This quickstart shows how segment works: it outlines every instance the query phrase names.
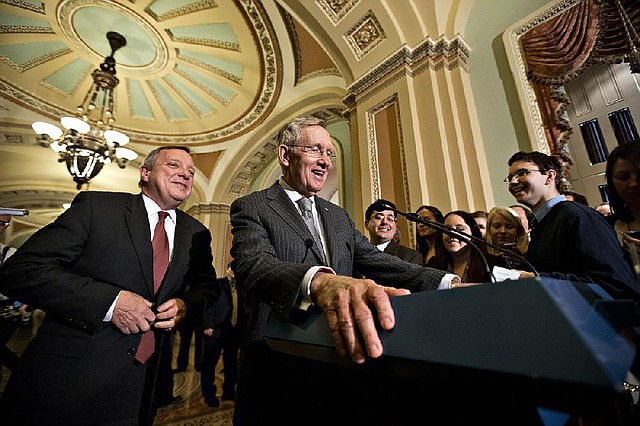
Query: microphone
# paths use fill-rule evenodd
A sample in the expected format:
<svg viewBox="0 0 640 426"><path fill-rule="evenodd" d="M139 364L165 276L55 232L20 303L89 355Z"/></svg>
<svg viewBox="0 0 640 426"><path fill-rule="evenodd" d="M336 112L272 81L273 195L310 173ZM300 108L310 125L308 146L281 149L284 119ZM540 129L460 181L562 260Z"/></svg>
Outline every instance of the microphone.
<svg viewBox="0 0 640 426"><path fill-rule="evenodd" d="M314 243L313 239L306 239L305 242L305 253L302 261L303 263L306 259L310 249L313 247Z"/></svg>
<svg viewBox="0 0 640 426"><path fill-rule="evenodd" d="M468 243L477 250L490 274L494 278L484 255L472 241L479 242L500 252L507 257L523 263L528 266L535 275L539 277L539 272L521 255L513 250L501 247L488 242L482 238L479 238L467 233L450 227L443 224L422 218L415 213L405 213L398 210L387 204L384 204L386 208L395 212L395 213L405 217L413 222L417 222L455 238L460 239Z"/></svg>
<svg viewBox="0 0 640 426"><path fill-rule="evenodd" d="M488 263L484 254L474 242L477 237L456 229L443 224L425 219L422 218L415 213L406 213L393 209L389 205L385 204L386 207L414 222L421 223L425 225L466 243L472 247L479 255L488 274L492 282L496 282L495 277Z"/></svg>
<svg viewBox="0 0 640 426"><path fill-rule="evenodd" d="M29 214L29 210L27 209L22 209L8 208L0 207L0 215L11 216L28 216Z"/></svg>
<svg viewBox="0 0 640 426"><path fill-rule="evenodd" d="M306 250L308 250L312 248L314 243L312 239L306 239L305 242Z"/></svg>

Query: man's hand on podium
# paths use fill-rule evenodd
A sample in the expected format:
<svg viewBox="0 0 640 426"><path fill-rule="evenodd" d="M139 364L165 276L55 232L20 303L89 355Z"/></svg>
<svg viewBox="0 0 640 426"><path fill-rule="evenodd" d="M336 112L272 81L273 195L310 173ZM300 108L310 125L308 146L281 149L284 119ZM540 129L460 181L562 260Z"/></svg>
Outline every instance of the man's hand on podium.
<svg viewBox="0 0 640 426"><path fill-rule="evenodd" d="M383 352L382 344L377 331L372 308L377 312L378 320L383 330L391 330L395 324L395 318L389 297L410 294L409 290L382 286L369 279L359 279L320 272L316 274L311 284L311 297L317 305L323 309L337 351L340 356L349 355L353 361L359 364L364 363L367 355L372 358L379 358ZM361 336L366 350L366 354L360 342L359 335Z"/></svg>

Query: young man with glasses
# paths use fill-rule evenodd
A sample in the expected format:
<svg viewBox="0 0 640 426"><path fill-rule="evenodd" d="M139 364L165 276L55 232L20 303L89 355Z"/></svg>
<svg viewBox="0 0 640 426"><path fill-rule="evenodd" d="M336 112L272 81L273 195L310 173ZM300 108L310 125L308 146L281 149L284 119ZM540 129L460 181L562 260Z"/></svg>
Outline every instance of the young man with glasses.
<svg viewBox="0 0 640 426"><path fill-rule="evenodd" d="M632 298L640 301L640 287L628 265L625 261L614 231L599 213L587 206L568 201L566 197L560 193L560 181L562 177L562 168L558 159L537 151L529 152L519 151L508 160L509 171L505 181L508 185L509 191L520 204L524 204L532 209L536 220L536 226L532 229L527 259L538 271L556 278L574 279L578 278L587 282L598 283L615 298Z"/></svg>
<svg viewBox="0 0 640 426"><path fill-rule="evenodd" d="M382 199L378 199L368 207L365 213L365 226L368 231L370 240L379 250L397 257L406 261L420 265L423 265L423 257L420 252L395 242L394 238L397 232L397 218L394 210L389 210L387 206L396 208L395 204L389 201Z"/></svg>

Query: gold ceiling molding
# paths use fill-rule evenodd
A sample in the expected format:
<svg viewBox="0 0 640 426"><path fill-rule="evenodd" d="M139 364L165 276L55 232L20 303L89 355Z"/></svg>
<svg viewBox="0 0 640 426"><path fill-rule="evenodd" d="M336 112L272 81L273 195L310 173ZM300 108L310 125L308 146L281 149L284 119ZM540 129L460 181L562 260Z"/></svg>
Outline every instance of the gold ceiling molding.
<svg viewBox="0 0 640 426"><path fill-rule="evenodd" d="M255 32L255 40L260 46L259 52L262 56L261 68L262 78L262 86L258 88L260 96L238 120L231 124L204 134L174 136L142 133L127 129L127 134L137 142L154 146L161 144L187 144L191 146L207 145L235 138L252 130L264 120L274 107L281 89L282 71L280 52L276 36L267 14L260 2L253 0L240 0L236 2L244 11L248 21Z"/></svg>
<svg viewBox="0 0 640 426"><path fill-rule="evenodd" d="M386 39L386 35L380 24L372 11L370 9L344 36L344 37L355 56L358 61Z"/></svg>
<svg viewBox="0 0 640 426"><path fill-rule="evenodd" d="M4 3L13 6L43 14L45 14L45 5L43 1L38 5L33 4L29 2L20 0L0 0L0 3Z"/></svg>
<svg viewBox="0 0 640 426"><path fill-rule="evenodd" d="M343 99L346 105L354 105L356 98L361 96L369 89L379 85L397 70L403 68L410 74L416 69L426 64L435 70L446 66L449 70L458 67L466 68L470 53L470 49L461 36L457 35L450 40L444 35L435 41L429 37L414 49L405 45L368 73L357 80L348 87L349 94Z"/></svg>
<svg viewBox="0 0 640 426"><path fill-rule="evenodd" d="M77 47L89 56L103 60L104 55L95 51L91 48L79 37L72 24L73 14L80 9L87 7L100 7L124 15L145 31L149 38L153 43L156 55L150 63L145 65L132 67L122 63L117 64L118 69L126 69L129 74L143 77L162 70L167 65L169 58L167 47L163 41L162 37L152 25L136 13L129 9L115 2L104 0L66 0L61 2L57 10L57 19L61 29L65 36Z"/></svg>
<svg viewBox="0 0 640 426"><path fill-rule="evenodd" d="M199 1L201 2L189 4L180 8L172 10L162 15L157 15L151 10L151 6L146 7L144 11L154 18L157 22L161 22L170 19L186 15L203 10L213 8L217 8L218 4L213 0Z"/></svg>
<svg viewBox="0 0 640 426"><path fill-rule="evenodd" d="M238 43L207 39L209 38L200 38L184 36L175 36L170 29L166 29L168 34L173 41L181 42L189 44L199 45L218 48L234 51L241 51L240 45Z"/></svg>
<svg viewBox="0 0 640 426"><path fill-rule="evenodd" d="M1 139L3 143L5 143L17 145L25 145L25 141L23 135L14 133L2 133L1 135ZM33 142L30 139L29 143Z"/></svg>
<svg viewBox="0 0 640 426"><path fill-rule="evenodd" d="M240 85L242 78L229 72L223 70L210 64L199 60L189 56L183 56L178 48L176 53L178 58L185 62L193 64L197 66L208 70L223 77ZM198 83L192 78L185 73L174 67L174 72L181 74L185 78L191 81L195 84ZM212 93L210 93L223 103L227 102Z"/></svg>
<svg viewBox="0 0 640 426"><path fill-rule="evenodd" d="M219 112L214 108L209 111L205 112L201 111L200 107L188 96L184 93L182 89L178 86L170 79L167 76L163 76L163 81L174 90L187 105L201 118L205 118ZM179 73L176 69L175 72Z"/></svg>
<svg viewBox="0 0 640 426"><path fill-rule="evenodd" d="M217 100L217 101L226 106L228 106L233 98L233 97L228 99L224 98L218 93L210 87L204 84L180 68L174 66L174 72L201 89ZM239 84L239 79L235 77L232 80ZM199 61L188 61L194 63L202 63ZM210 68L214 67L207 67Z"/></svg>
<svg viewBox="0 0 640 426"><path fill-rule="evenodd" d="M358 4L360 0L317 0L316 3L334 25L338 24L349 12L354 6Z"/></svg>
<svg viewBox="0 0 640 426"><path fill-rule="evenodd" d="M39 100L34 97L29 93L23 91L24 89L19 90L11 85L7 84L4 79L0 76L0 94L10 99L14 100L19 104L26 105L40 111L44 114L56 119L62 116L69 115L68 112L50 105Z"/></svg>
<svg viewBox="0 0 640 426"><path fill-rule="evenodd" d="M4 191L0 192L0 199L3 207L13 208L36 209L62 209L62 204L71 202L73 198L77 195L77 192L42 190L17 190L13 191Z"/></svg>
<svg viewBox="0 0 640 426"><path fill-rule="evenodd" d="M0 55L0 60L6 64L22 73L23 72L57 58L63 56L72 52L67 46L63 48L59 49L48 53L30 61L28 61L22 64L18 64L11 60L7 57L3 55Z"/></svg>
<svg viewBox="0 0 640 426"><path fill-rule="evenodd" d="M41 33L46 34L51 33L55 33L51 27L32 26L16 25L4 25L0 27L0 33L10 34L15 33Z"/></svg>

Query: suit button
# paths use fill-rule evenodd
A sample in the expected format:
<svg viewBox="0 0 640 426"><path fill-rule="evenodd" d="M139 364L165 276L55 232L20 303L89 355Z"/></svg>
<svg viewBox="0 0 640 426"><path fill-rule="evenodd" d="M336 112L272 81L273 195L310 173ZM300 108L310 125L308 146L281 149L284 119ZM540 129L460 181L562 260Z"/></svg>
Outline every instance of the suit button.
<svg viewBox="0 0 640 426"><path fill-rule="evenodd" d="M127 351L128 356L129 355L134 355L136 353L137 349L136 347L133 347L131 348Z"/></svg>

